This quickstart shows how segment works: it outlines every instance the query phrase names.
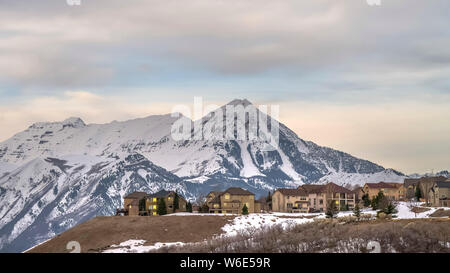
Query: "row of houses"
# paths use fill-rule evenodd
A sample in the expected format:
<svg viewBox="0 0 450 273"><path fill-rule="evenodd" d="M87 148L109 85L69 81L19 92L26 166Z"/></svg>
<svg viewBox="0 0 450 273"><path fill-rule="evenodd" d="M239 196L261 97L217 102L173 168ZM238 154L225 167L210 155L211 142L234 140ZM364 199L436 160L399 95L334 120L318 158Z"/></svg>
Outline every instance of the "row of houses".
<svg viewBox="0 0 450 273"><path fill-rule="evenodd" d="M433 206L450 206L450 179L443 177L425 177L416 179L405 179L403 183L385 182L367 183L362 187L351 190L331 182L323 185L302 185L295 189L281 188L276 190L271 197L270 203L267 203L265 197L255 201L255 194L242 188L232 187L222 192L214 191L209 193L204 200L208 213L241 214L245 205L249 213L254 213L271 210L275 212L324 212L330 204L334 203L339 210L353 210L356 204L361 201L362 196L367 195L369 199L376 197L380 191L390 200L395 201L415 199L418 188L425 202ZM186 211L187 201L175 192L163 190L153 194L148 194L144 192L134 192L124 197L124 209L117 210L117 214L134 215L158 215L159 200L163 199L168 212L179 212ZM177 195L178 208L174 210L174 202Z"/></svg>
<svg viewBox="0 0 450 273"><path fill-rule="evenodd" d="M404 201L416 198L416 193L419 188L421 195L421 200L432 206L446 207L450 206L450 179L441 176L439 177L426 177L415 179L405 179L403 183L385 182L371 183L367 183L362 187L351 190L333 183L329 183L324 185L303 185L295 189L277 189L272 196L272 210L276 212L322 212L327 210L327 206L333 201L339 210L352 210L361 200L362 196L367 195L370 200L376 197L380 191L391 201Z"/></svg>

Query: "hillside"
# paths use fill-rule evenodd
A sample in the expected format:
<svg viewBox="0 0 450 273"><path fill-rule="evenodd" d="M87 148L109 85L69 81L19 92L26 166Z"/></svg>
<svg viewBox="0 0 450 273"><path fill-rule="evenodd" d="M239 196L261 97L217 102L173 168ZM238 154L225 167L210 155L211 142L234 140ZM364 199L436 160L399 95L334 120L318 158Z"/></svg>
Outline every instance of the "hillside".
<svg viewBox="0 0 450 273"><path fill-rule="evenodd" d="M60 253L71 252L66 247L68 242L73 241L79 242L81 246L81 252L100 252L112 245L116 245L131 239L142 240L146 241L145 245L152 245L159 242L198 242L209 239L222 233L222 227L234 218L233 216L222 217L218 216L186 216L164 217L113 217L96 217L72 228L48 241L41 244L27 251L30 253Z"/></svg>

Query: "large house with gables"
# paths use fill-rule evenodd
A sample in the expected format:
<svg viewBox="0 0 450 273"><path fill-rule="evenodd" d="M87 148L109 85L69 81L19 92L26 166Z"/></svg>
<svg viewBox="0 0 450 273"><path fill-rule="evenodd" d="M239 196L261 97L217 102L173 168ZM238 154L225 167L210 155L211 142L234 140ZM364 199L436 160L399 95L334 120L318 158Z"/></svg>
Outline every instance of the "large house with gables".
<svg viewBox="0 0 450 273"><path fill-rule="evenodd" d="M126 215L132 216L145 215L158 215L158 207L162 198L165 202L167 213L179 212L186 211L187 201L180 195L173 191L162 190L152 194L148 194L144 192L133 192L129 194L124 197L124 208L121 210L117 210L118 213L122 213ZM178 209L174 210L174 201L177 194L178 196Z"/></svg>

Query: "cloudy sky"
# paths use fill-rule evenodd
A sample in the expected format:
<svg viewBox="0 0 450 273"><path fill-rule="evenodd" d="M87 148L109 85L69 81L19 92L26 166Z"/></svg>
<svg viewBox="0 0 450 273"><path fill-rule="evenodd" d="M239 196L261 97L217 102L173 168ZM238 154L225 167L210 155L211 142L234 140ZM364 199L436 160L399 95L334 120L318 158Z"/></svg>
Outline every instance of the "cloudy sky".
<svg viewBox="0 0 450 273"><path fill-rule="evenodd" d="M81 6L68 6L65 0L0 0L0 142L37 121L58 121L70 116L78 116L88 123L99 123L170 112L173 106L180 103L192 105L194 96L201 96L208 103L223 104L235 98L247 98L255 104L280 104L280 120L301 137L407 173L450 169L450 4L448 0L382 0L381 6L369 6L365 0L268 1L264 0L81 0Z"/></svg>

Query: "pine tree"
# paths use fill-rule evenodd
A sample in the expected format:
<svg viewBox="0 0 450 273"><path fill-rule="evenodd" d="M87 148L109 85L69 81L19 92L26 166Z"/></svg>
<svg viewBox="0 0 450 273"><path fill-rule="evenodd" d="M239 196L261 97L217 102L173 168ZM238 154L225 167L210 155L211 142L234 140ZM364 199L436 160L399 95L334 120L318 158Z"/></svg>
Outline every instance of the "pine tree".
<svg viewBox="0 0 450 273"><path fill-rule="evenodd" d="M242 214L245 215L249 214L247 205L245 203L242 209Z"/></svg>
<svg viewBox="0 0 450 273"><path fill-rule="evenodd" d="M397 211L395 205L394 206L392 202L389 202L389 203L385 209L382 211L388 215L390 214L394 214L398 212Z"/></svg>
<svg viewBox="0 0 450 273"><path fill-rule="evenodd" d="M271 193L269 190L268 195L266 198L266 202L268 202L272 201L272 198Z"/></svg>
<svg viewBox="0 0 450 273"><path fill-rule="evenodd" d="M367 193L363 195L362 198L364 207L369 207L371 205L371 201L369 197L368 193Z"/></svg>
<svg viewBox="0 0 450 273"><path fill-rule="evenodd" d="M209 207L206 203L204 204L203 204L201 208L200 207L201 212L205 213L209 213Z"/></svg>
<svg viewBox="0 0 450 273"><path fill-rule="evenodd" d="M145 199L141 199L140 201L139 199L139 209L140 213L141 211L145 211L146 210L145 207L146 203Z"/></svg>
<svg viewBox="0 0 450 273"><path fill-rule="evenodd" d="M371 204L372 210L377 210L378 208L378 202L376 197L373 197L371 201Z"/></svg>
<svg viewBox="0 0 450 273"><path fill-rule="evenodd" d="M354 216L357 217L358 221L360 218L361 212L358 204L357 203L353 211L354 212Z"/></svg>
<svg viewBox="0 0 450 273"><path fill-rule="evenodd" d="M415 192L415 196L417 201L420 201L421 198L423 198L419 185L417 185L416 188Z"/></svg>
<svg viewBox="0 0 450 273"><path fill-rule="evenodd" d="M189 201L186 205L186 211L192 213L192 205Z"/></svg>
<svg viewBox="0 0 450 273"><path fill-rule="evenodd" d="M326 213L326 218L334 218L338 212L338 210L335 201L331 200L328 205L327 208L325 215Z"/></svg>
<svg viewBox="0 0 450 273"><path fill-rule="evenodd" d="M179 197L177 192L175 192L173 204L173 212L175 213L178 208L179 210Z"/></svg>
<svg viewBox="0 0 450 273"><path fill-rule="evenodd" d="M157 212L159 215L163 215L167 214L166 204L164 200L164 198L160 198L159 202L158 200L158 205Z"/></svg>

